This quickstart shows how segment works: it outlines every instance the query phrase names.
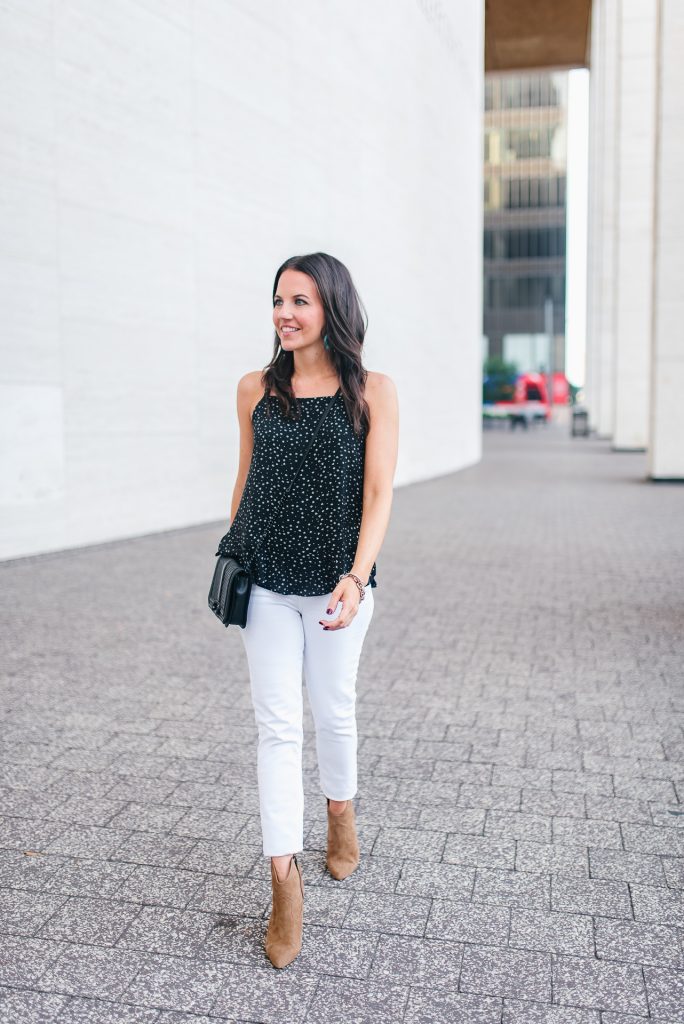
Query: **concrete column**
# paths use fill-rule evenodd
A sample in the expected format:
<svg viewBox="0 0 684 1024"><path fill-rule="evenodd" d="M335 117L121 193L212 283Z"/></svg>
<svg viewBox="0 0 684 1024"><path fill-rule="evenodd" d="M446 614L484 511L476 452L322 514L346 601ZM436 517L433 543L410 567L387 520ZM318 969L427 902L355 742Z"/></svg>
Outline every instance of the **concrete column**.
<svg viewBox="0 0 684 1024"><path fill-rule="evenodd" d="M601 59L603 8L603 0L594 0L592 10L589 101L587 238L586 333L584 395L589 414L590 427L595 430L597 425L599 396L597 356L598 349L597 330L600 290L596 285L596 278L600 262L601 234L599 227L600 197L600 166L599 155L601 124L601 89L603 70Z"/></svg>
<svg viewBox="0 0 684 1024"><path fill-rule="evenodd" d="M659 0L657 35L658 88L656 111L656 140L653 299L653 315L651 341L651 401L648 473L652 479L684 479L684 293L681 252L684 235L684 61L684 6L680 0Z"/></svg>
<svg viewBox="0 0 684 1024"><path fill-rule="evenodd" d="M591 84L593 117L590 156L593 165L591 183L591 217L589 235L592 308L588 326L589 338L590 422L600 437L611 437L614 423L615 302L616 298L615 279L619 169L617 158L617 134L619 126L619 65L618 54L620 10L620 0L598 0L594 5L592 32L596 34L596 45L592 49L592 79Z"/></svg>
<svg viewBox="0 0 684 1024"><path fill-rule="evenodd" d="M621 0L619 26L619 60L617 156L618 165L617 242L615 257L615 363L613 447L620 450L644 449L648 443L650 388L650 337L652 313L653 231L656 85L656 5L650 0Z"/></svg>

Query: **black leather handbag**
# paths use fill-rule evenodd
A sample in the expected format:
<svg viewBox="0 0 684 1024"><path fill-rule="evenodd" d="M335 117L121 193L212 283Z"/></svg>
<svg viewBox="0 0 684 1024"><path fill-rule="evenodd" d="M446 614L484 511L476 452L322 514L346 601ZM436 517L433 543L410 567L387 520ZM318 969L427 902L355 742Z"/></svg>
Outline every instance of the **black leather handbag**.
<svg viewBox="0 0 684 1024"><path fill-rule="evenodd" d="M262 535L254 548L246 566L242 565L235 557L218 555L208 596L208 605L225 627L234 624L242 628L246 627L248 605L252 587L251 564L257 552L265 539L278 511L296 479L321 427L341 389L340 387L327 403L296 469L275 510L272 514Z"/></svg>

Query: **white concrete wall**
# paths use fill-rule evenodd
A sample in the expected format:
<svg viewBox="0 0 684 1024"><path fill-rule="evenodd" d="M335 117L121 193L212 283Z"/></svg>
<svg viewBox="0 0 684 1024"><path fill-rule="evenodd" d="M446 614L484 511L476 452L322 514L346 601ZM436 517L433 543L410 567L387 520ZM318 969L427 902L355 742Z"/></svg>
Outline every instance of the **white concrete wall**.
<svg viewBox="0 0 684 1024"><path fill-rule="evenodd" d="M268 362L272 347L270 290L275 269L288 255L327 250L348 264L370 315L364 363L396 380L402 407L398 484L459 469L480 458L482 148L481 144L483 0L380 0L373 4L224 0L18 1L0 7L0 189L0 263L1 267L0 408L3 454L0 488L0 557L9 558L226 518L237 465L236 384L239 376Z"/></svg>
<svg viewBox="0 0 684 1024"><path fill-rule="evenodd" d="M659 97L657 111L657 147L656 172L654 306L652 343L650 444L648 458L648 473L655 479L684 479L684 321L684 288L682 282L682 251L684 244L684 63L684 7L679 0L660 0L659 37Z"/></svg>

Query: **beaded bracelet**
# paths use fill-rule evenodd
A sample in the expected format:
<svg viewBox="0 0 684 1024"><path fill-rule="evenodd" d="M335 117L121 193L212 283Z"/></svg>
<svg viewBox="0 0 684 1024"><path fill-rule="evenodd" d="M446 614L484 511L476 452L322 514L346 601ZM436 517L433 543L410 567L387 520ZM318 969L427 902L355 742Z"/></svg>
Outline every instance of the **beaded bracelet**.
<svg viewBox="0 0 684 1024"><path fill-rule="evenodd" d="M365 600L365 590L362 582L359 577L352 573L348 572L340 575L338 581L338 582L347 577L351 577L356 584L360 594L360 601Z"/></svg>

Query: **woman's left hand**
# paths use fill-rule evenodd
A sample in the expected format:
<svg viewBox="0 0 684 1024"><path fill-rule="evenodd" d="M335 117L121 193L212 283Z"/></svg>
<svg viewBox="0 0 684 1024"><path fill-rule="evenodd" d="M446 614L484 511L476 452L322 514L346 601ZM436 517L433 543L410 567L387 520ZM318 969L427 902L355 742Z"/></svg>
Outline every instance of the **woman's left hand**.
<svg viewBox="0 0 684 1024"><path fill-rule="evenodd" d="M339 582L330 597L329 608L334 612L338 602L342 602L342 610L337 617L319 620L325 629L332 630L348 627L358 611L360 600L359 588L352 578L348 577Z"/></svg>

